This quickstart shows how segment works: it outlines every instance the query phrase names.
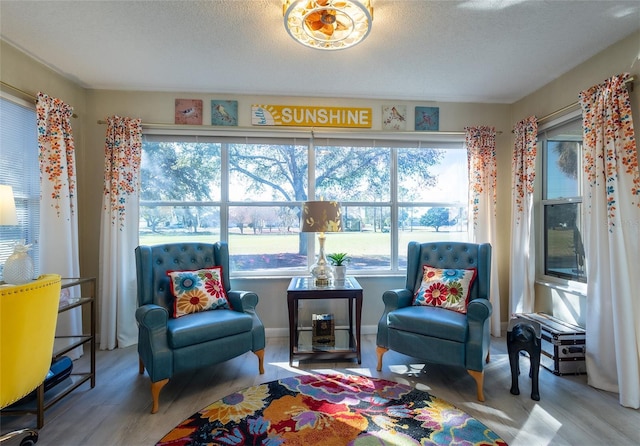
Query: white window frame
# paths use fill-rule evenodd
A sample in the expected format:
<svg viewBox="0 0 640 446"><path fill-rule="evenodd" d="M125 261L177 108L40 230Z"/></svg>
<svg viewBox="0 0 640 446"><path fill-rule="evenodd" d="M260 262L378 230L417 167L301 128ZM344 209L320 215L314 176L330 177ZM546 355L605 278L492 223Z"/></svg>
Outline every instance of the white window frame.
<svg viewBox="0 0 640 446"><path fill-rule="evenodd" d="M155 140L164 137L171 139L178 137L195 142L200 138L224 136L237 138L255 137L279 140L287 139L306 140L331 139L343 142L351 140L358 146L358 140L374 141L378 147L387 147L385 141L405 141L407 148L453 148L464 150L464 135L459 132L436 134L422 134L418 132L391 133L387 132L330 131L326 132L310 132L306 130L258 130L250 128L229 130L195 129L177 129L173 127L162 128L153 126L154 128L143 128L143 139L147 134ZM389 207L392 221L397 221L399 207L458 207L462 204L458 202L399 202L397 195L397 151L392 149L391 188L391 197L389 202L340 202L346 206L382 206ZM404 274L404 268L398 268L399 254L406 255L406 247L398 247L398 225L392 224L391 238L390 269L377 270L373 269L358 270L364 275L379 276ZM229 228L227 219L229 206L238 205L263 206L277 206L279 203L264 203L260 202L242 203L228 201L228 192L223 184L221 195L221 201L214 201L205 204L220 207L221 218L220 227L220 239L226 240ZM315 181L312 162L313 146L309 144L308 200L315 195L313 185ZM314 234L309 234L308 267L315 262L316 246ZM232 271L231 276L239 277L265 276L263 271ZM290 276L292 271L278 269L269 274L276 276ZM200 203L184 202L174 202L173 205L197 205ZM228 176L227 168L222 168L222 184ZM224 149L221 156L224 167L226 163ZM287 204L300 205L303 203L294 201ZM465 204L468 209L468 200Z"/></svg>
<svg viewBox="0 0 640 446"><path fill-rule="evenodd" d="M536 283L563 291L585 295L587 284L579 281L546 274L544 265L545 259L545 205L551 204L576 203L583 203L582 196L578 199L577 197L570 197L566 199L551 199L547 200L543 199L546 185L546 177L547 173L544 168L545 164L543 147L538 143L538 150L539 154L537 164L537 171L542 173L538 177L535 197L537 202L534 206L535 211L534 222L535 233L539 236L536 245ZM568 123L581 117L582 111L579 109L540 125L538 129L538 134L560 127Z"/></svg>

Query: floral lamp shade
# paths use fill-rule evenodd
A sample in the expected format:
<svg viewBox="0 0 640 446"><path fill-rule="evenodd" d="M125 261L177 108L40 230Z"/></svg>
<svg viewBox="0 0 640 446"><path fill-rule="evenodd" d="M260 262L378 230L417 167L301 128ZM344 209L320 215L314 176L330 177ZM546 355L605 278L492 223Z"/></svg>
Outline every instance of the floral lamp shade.
<svg viewBox="0 0 640 446"><path fill-rule="evenodd" d="M301 232L318 232L319 249L319 253L317 261L311 268L311 274L314 278L314 286L323 287L329 286L333 277L333 271L325 257L324 246L326 237L325 232L342 232L342 215L340 204L334 201L308 201L303 204L302 211L302 219Z"/></svg>
<svg viewBox="0 0 640 446"><path fill-rule="evenodd" d="M303 204L302 213L302 232L317 232L321 233L328 232L342 232L342 214L340 204L335 201L308 201Z"/></svg>

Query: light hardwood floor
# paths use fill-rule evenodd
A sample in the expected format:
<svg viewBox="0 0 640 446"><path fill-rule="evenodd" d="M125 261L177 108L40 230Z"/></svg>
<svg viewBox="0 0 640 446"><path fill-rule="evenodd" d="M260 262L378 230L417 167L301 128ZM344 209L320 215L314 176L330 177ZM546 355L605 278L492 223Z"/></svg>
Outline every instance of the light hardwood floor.
<svg viewBox="0 0 640 446"><path fill-rule="evenodd" d="M484 390L486 400L483 404L476 400L475 382L465 370L445 366L427 365L416 359L390 351L384 356L383 371L376 373L375 335L363 336L363 358L361 366L354 361L334 362L295 362L290 367L288 360L288 338L269 338L265 354L265 375L258 375L256 356L250 353L221 364L174 377L161 393L159 413L150 415L151 401L148 376L139 374L136 346L97 353L97 386L92 390L87 383L45 412L45 426L40 431L39 445L84 445L91 446L114 445L153 445L177 424L202 408L232 392L257 384L301 373L328 373L333 371L379 377L415 386L449 402L473 416L495 431L511 446L554 445L640 445L640 411L620 407L617 395L597 390L588 386L586 376L556 376L544 369L540 371L540 402L531 401L527 359L521 358L520 396L511 395L509 363L504 338L492 338L491 361L486 369ZM17 417L2 417L2 432L15 428L35 425L35 415Z"/></svg>

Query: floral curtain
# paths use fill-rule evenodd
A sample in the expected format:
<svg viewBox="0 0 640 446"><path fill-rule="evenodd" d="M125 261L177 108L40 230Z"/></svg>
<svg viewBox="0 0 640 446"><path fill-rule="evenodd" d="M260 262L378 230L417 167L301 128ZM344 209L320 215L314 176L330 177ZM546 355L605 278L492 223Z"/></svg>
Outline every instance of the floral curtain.
<svg viewBox="0 0 640 446"><path fill-rule="evenodd" d="M137 343L137 328L135 320L136 300L136 272L134 251L138 243L138 236L140 173L142 134L141 120L115 116L107 119L107 127L105 147L105 162L102 215L101 222L99 281L101 301L100 335L101 349L113 349L117 347L125 347Z"/></svg>
<svg viewBox="0 0 640 446"><path fill-rule="evenodd" d="M535 253L533 226L533 198L535 174L535 164L537 149L536 141L538 125L536 117L532 116L521 121L514 126L515 144L512 160L512 197L510 259L510 285L509 314L534 312Z"/></svg>
<svg viewBox="0 0 640 446"><path fill-rule="evenodd" d="M498 276L496 240L496 210L497 178L495 139L496 133L494 127L465 127L469 177L469 195L471 212L469 229L470 233L470 240L476 243L490 243L492 247L490 301L493 307L491 319L491 335L500 337L500 300Z"/></svg>
<svg viewBox="0 0 640 446"><path fill-rule="evenodd" d="M38 93L36 103L37 124L41 186L39 246L40 244L40 272L59 274L63 277L80 277L77 207L77 195L75 149L71 120L73 109L62 101L42 93ZM80 307L61 313L58 317L56 332L57 336L79 336L82 332L82 315ZM65 289L61 295L61 301L67 300L71 294L75 297L80 296L79 286L72 289ZM78 347L68 354L73 360L82 355L83 351L82 347ZM72 345L70 339L67 344Z"/></svg>
<svg viewBox="0 0 640 446"><path fill-rule="evenodd" d="M640 177L629 95L625 83L630 75L624 74L609 79L580 93L583 121L584 162L582 176L585 229L584 245L588 272L586 322L586 362L588 383L597 388L618 393L621 405L640 409L640 278L638 263L640 248Z"/></svg>

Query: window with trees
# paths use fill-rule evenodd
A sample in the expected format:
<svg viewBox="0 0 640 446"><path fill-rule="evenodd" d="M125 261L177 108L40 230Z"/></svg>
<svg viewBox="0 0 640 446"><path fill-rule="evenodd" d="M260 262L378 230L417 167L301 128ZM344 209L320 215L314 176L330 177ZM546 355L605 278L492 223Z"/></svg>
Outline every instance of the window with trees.
<svg viewBox="0 0 640 446"><path fill-rule="evenodd" d="M209 241L224 240L229 242L231 273L236 275L285 274L304 273L315 260L317 236L300 232L300 209L303 201L315 199L335 200L341 202L345 232L327 234L326 253L347 252L351 260L348 268L374 274L391 273L406 268L406 246L410 240L467 240L467 213L468 191L466 152L461 141L431 144L390 140L260 137L176 136L146 133L143 144L140 215L140 243L149 244L188 240Z"/></svg>
<svg viewBox="0 0 640 446"><path fill-rule="evenodd" d="M581 215L582 197L582 188L579 174L582 168L582 119L578 116L559 125L540 131L538 135L539 145L542 149L543 171L542 210L543 232L543 258L545 275L573 281L586 282L585 255L582 238L583 230L583 223Z"/></svg>

